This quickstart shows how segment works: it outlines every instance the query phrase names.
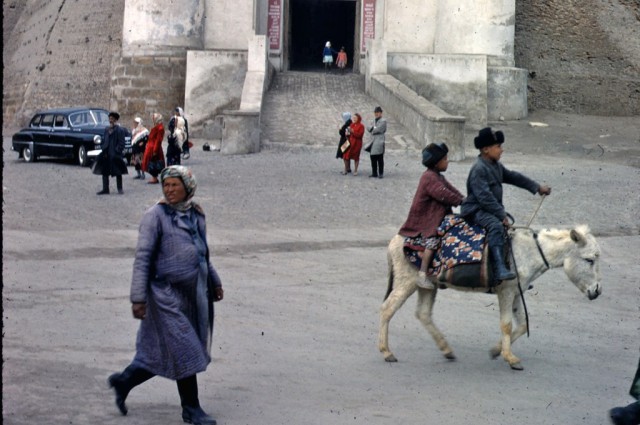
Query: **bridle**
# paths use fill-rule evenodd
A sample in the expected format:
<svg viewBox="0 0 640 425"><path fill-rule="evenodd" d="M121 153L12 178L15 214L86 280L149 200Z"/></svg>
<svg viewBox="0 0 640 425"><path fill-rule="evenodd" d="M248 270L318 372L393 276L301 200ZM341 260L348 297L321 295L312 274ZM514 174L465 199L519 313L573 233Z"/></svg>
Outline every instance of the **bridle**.
<svg viewBox="0 0 640 425"><path fill-rule="evenodd" d="M526 226L513 226L510 228L518 229L518 228L530 230L538 251L543 261L546 268L545 271L550 269L550 266L543 251L538 239L538 233L534 231L530 228L530 225L537 214L546 196L543 194L540 202ZM506 239L509 243L510 253L514 266L520 296L523 306L525 314L527 333L527 337L530 337L530 332L528 312L522 288L515 258L513 254L512 241L510 236ZM515 220L510 216L513 222Z"/></svg>

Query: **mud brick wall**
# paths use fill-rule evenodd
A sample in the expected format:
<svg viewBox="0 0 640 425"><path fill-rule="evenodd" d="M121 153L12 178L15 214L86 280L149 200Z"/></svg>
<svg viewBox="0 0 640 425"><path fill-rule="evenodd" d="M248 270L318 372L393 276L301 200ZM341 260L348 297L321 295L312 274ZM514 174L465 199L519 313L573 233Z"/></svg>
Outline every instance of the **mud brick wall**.
<svg viewBox="0 0 640 425"><path fill-rule="evenodd" d="M640 115L640 0L529 0L516 2L515 66L529 70L528 89L528 105L530 110L543 108L563 112L599 115Z"/></svg>
<svg viewBox="0 0 640 425"><path fill-rule="evenodd" d="M121 122L127 126L131 126L132 119L138 116L142 117L147 128L152 128L151 114L157 112L162 114L166 125L176 106L184 107L184 98L186 63L186 53L183 57L173 56L153 56L115 57L113 61L113 68L111 82L111 97L110 109L117 110L121 116Z"/></svg>
<svg viewBox="0 0 640 425"><path fill-rule="evenodd" d="M3 128L25 125L36 110L54 107L77 106L83 105L108 108L110 104L111 60L121 49L124 0L111 1L73 0L4 0L3 5Z"/></svg>

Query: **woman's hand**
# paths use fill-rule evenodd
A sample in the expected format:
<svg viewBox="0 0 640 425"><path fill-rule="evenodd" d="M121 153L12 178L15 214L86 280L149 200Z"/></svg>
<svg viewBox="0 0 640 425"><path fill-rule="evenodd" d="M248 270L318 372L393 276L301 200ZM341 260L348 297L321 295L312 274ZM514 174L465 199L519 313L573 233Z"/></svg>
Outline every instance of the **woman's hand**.
<svg viewBox="0 0 640 425"><path fill-rule="evenodd" d="M224 292L222 287L218 286L219 287L215 287L214 292L214 301L219 301L223 300L224 296Z"/></svg>
<svg viewBox="0 0 640 425"><path fill-rule="evenodd" d="M133 317L137 319L143 320L146 316L146 304L144 303L133 303L132 305L132 309Z"/></svg>

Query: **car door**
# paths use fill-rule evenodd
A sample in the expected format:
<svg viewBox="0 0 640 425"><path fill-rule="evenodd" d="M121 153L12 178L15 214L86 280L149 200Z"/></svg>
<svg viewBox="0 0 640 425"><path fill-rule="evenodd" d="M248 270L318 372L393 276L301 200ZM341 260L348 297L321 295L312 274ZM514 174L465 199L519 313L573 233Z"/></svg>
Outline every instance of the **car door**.
<svg viewBox="0 0 640 425"><path fill-rule="evenodd" d="M47 156L52 155L52 150L50 142L51 133L53 132L54 114L43 114L38 126L33 128L33 135L34 149L38 156Z"/></svg>
<svg viewBox="0 0 640 425"><path fill-rule="evenodd" d="M49 142L51 155L61 157L72 157L74 152L74 147L69 138L67 137L70 131L69 123L65 115L61 114L57 114L54 119L54 122Z"/></svg>

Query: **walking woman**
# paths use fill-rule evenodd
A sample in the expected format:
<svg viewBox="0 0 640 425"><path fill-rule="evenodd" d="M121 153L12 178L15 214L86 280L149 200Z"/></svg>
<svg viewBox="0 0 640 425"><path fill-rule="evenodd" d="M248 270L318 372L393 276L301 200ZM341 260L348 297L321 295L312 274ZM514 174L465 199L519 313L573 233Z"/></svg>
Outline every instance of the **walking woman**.
<svg viewBox="0 0 640 425"><path fill-rule="evenodd" d="M157 375L176 381L181 402L183 422L199 425L215 425L216 421L202 410L199 401L196 374L205 371L211 360L210 353L214 313L213 302L222 300L224 296L220 279L210 260L206 236L205 216L201 207L192 201L197 185L191 170L183 166L171 166L164 169L160 175L164 197L146 212L141 221L133 269L130 298L133 316L140 321L136 344L136 354L130 365L122 373L113 373L107 381L115 392L115 403L123 416L128 412L125 402L130 390Z"/></svg>
<svg viewBox="0 0 640 425"><path fill-rule="evenodd" d="M158 113L152 114L152 119L154 126L150 132L142 163L142 168L143 172L148 172L153 178L147 183L151 184L155 184L159 183L157 177L162 169L164 168L164 155L162 149L162 141L165 133L162 121L162 115Z"/></svg>

